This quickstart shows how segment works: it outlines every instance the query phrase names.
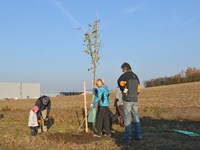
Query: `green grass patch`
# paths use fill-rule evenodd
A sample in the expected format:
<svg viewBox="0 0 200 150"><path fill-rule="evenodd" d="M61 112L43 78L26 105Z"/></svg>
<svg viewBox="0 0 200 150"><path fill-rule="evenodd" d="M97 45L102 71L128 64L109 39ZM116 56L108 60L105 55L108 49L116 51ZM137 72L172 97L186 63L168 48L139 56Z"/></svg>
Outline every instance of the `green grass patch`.
<svg viewBox="0 0 200 150"><path fill-rule="evenodd" d="M164 113L168 112L169 110L165 108L156 108L150 107L146 107L142 110L146 113L153 113L157 114Z"/></svg>

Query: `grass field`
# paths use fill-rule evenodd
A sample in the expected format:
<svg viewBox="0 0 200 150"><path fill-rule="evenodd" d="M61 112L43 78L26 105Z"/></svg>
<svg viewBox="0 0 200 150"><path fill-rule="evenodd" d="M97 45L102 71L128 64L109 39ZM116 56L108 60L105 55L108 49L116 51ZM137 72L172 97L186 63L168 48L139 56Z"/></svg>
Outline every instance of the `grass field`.
<svg viewBox="0 0 200 150"><path fill-rule="evenodd" d="M186 150L190 149L193 150L200 149L200 137L191 137L178 133L172 131L172 129L177 129L195 132L200 134L200 82L193 83L190 83L142 89L141 93L139 96L139 114L141 121L142 129L144 140L139 142L137 141L132 141L127 143L122 140L124 129L118 125L112 125L116 132L111 138L109 137L93 138L92 132L86 133L82 131L78 134L76 134L78 128L83 118L82 114L83 100L83 96L55 97L51 97L52 105L50 121L51 125L48 132L40 134L36 137L31 137L29 129L27 125L29 111L35 103L35 100L0 100L0 113L3 113L5 117L0 120L0 149L5 150L18 150L25 149L29 150L40 149L47 149L51 150L58 149L62 150L71 149L111 149L115 150L124 149L124 150L131 149L151 149L166 150L177 149ZM114 101L114 93L111 93L110 97L111 105L111 111L115 112L113 105ZM89 106L91 102L91 95L87 95L88 105Z"/></svg>

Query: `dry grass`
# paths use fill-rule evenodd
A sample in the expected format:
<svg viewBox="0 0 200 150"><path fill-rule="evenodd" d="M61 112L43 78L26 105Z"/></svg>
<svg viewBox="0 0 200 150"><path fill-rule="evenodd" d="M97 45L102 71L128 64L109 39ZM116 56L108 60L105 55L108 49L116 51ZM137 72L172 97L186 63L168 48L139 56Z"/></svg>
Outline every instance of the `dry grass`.
<svg viewBox="0 0 200 150"><path fill-rule="evenodd" d="M51 119L53 124L46 134L42 133L36 137L31 137L29 129L27 125L29 111L35 103L35 100L0 100L0 113L3 113L5 117L0 120L0 149L12 149L48 149L52 150L57 149L63 150L68 149L116 149L132 149L133 146L136 149L200 149L199 139L195 137L193 138L178 134L170 131L172 129L177 129L188 130L199 133L200 129L199 123L200 119L200 82L195 83L191 83L159 87L142 89L141 94L139 96L139 112L141 119L142 129L144 137L143 142L133 141L127 144L122 141L123 133L123 129L118 125L114 125L113 127L116 131L112 138L107 137L97 138L93 138L91 131L87 134L83 132L79 135L75 134L83 118L82 114L83 100L83 96L57 97L51 97L52 102ZM111 101L111 110L114 112L113 104L114 100L114 93L111 93L110 99ZM88 100L87 105L90 106L91 95L87 95Z"/></svg>
<svg viewBox="0 0 200 150"><path fill-rule="evenodd" d="M144 89L139 97L140 101L140 112L142 116L146 116L146 115L157 118L174 119L181 119L196 120L200 120L200 109L200 82L193 82L195 83L190 83L175 85L163 86L151 88ZM152 112L145 113L145 110L149 110L147 109L151 109L156 112L154 113L150 113Z"/></svg>

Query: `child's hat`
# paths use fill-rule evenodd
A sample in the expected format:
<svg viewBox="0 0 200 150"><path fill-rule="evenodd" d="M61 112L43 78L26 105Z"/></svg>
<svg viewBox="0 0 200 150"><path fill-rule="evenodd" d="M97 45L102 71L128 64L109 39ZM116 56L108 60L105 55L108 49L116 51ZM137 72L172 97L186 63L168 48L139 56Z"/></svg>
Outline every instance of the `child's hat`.
<svg viewBox="0 0 200 150"><path fill-rule="evenodd" d="M33 110L38 111L39 110L38 106L34 106L33 109Z"/></svg>

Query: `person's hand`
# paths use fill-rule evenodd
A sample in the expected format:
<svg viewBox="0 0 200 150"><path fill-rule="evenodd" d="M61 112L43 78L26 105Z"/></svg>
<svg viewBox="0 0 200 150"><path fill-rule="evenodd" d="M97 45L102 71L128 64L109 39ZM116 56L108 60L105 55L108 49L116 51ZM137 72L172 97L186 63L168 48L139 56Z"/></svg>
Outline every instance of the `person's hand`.
<svg viewBox="0 0 200 150"><path fill-rule="evenodd" d="M90 106L91 108L94 107L94 104L91 104Z"/></svg>
<svg viewBox="0 0 200 150"><path fill-rule="evenodd" d="M47 117L46 116L45 121L48 121L50 119Z"/></svg>
<svg viewBox="0 0 200 150"><path fill-rule="evenodd" d="M117 107L119 107L120 103L119 105L119 100L117 103Z"/></svg>
<svg viewBox="0 0 200 150"><path fill-rule="evenodd" d="M41 123L41 120L37 120L38 123Z"/></svg>
<svg viewBox="0 0 200 150"><path fill-rule="evenodd" d="M128 90L126 87L123 92L126 94L127 94Z"/></svg>

